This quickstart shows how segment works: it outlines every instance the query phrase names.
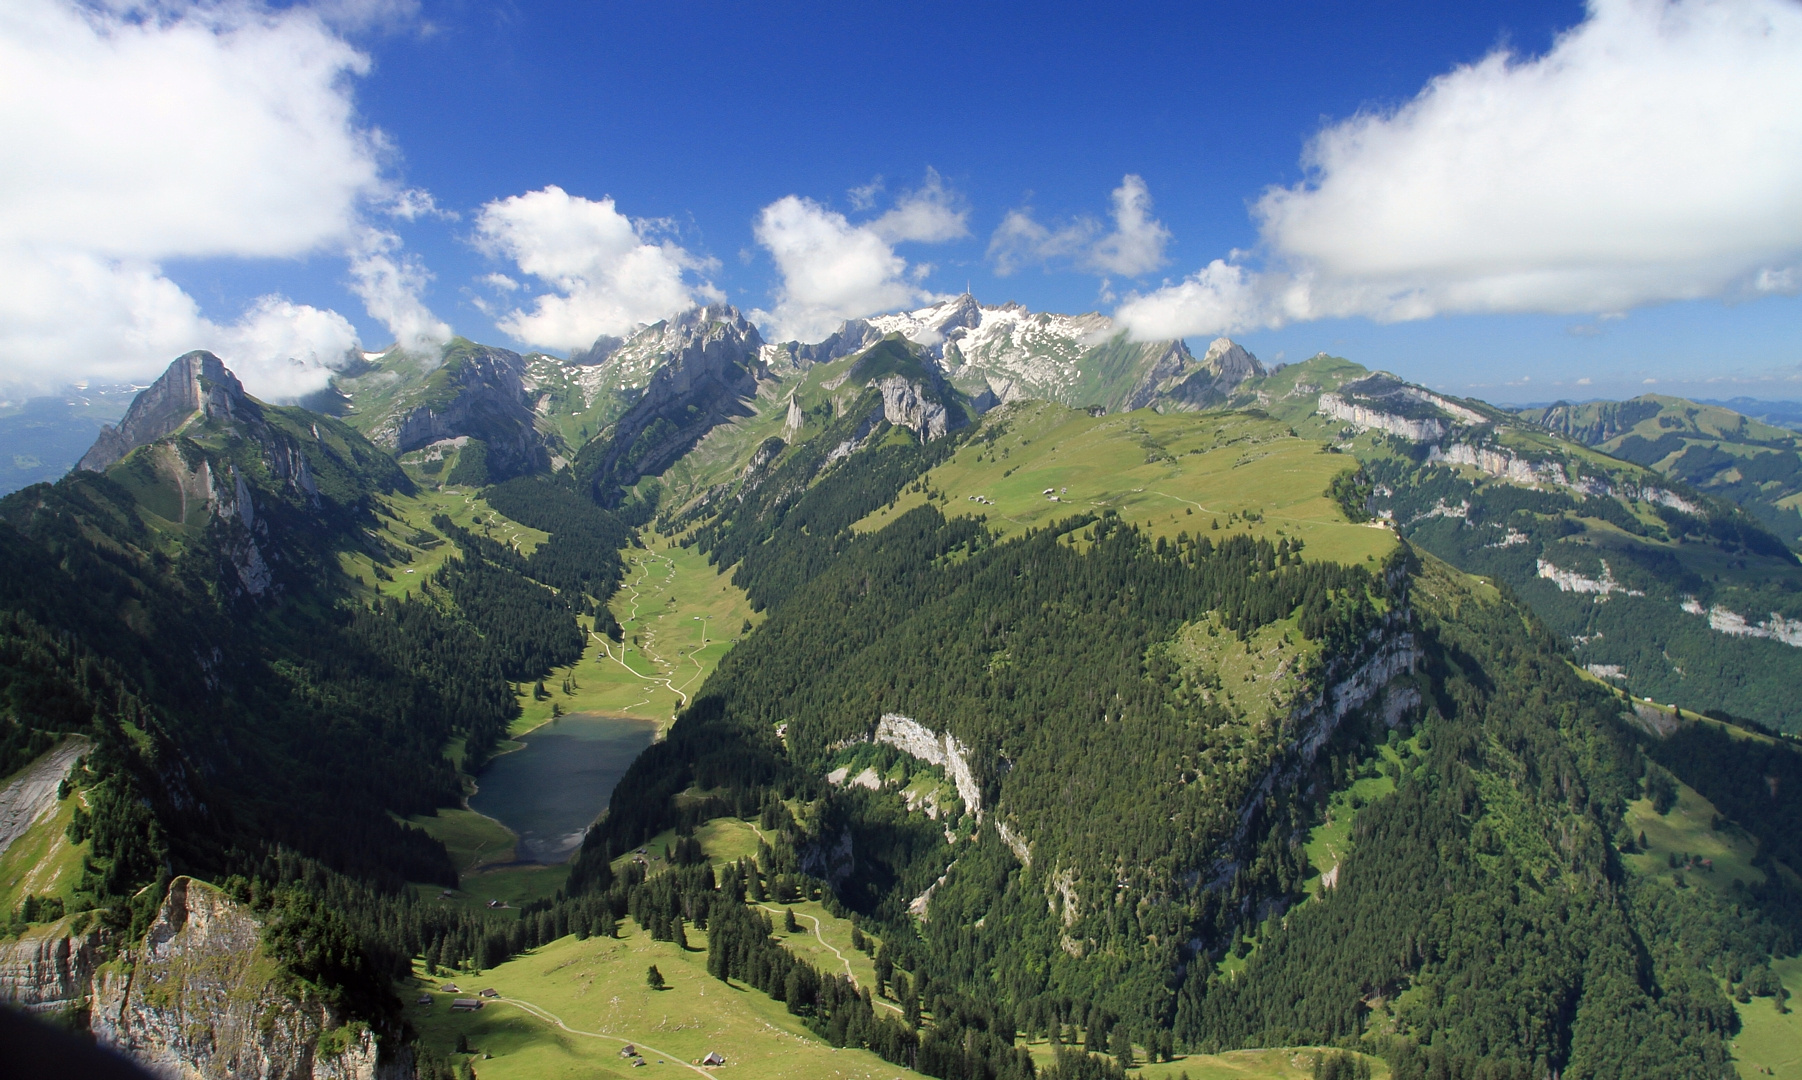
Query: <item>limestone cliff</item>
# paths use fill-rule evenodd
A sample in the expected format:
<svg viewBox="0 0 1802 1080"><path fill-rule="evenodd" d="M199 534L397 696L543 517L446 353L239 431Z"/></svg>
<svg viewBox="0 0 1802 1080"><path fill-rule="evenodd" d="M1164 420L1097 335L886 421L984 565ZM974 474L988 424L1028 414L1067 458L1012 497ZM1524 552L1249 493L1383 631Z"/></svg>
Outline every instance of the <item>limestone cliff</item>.
<svg viewBox="0 0 1802 1080"><path fill-rule="evenodd" d="M199 412L209 419L232 420L250 418L255 409L236 377L210 352L194 351L177 358L152 385L137 395L117 427L105 426L88 452L78 462L77 469L102 472L136 448L157 441L177 431Z"/></svg>
<svg viewBox="0 0 1802 1080"><path fill-rule="evenodd" d="M760 358L763 343L757 331L736 309L724 304L695 309L657 327L661 350L642 396L620 418L607 438L597 441L578 463L578 468L590 472L596 497L611 503L642 476L660 474L720 423L752 413L747 403L756 396L758 379L768 375Z"/></svg>
<svg viewBox="0 0 1802 1080"><path fill-rule="evenodd" d="M72 933L66 920L49 934L0 945L0 998L38 1012L56 1011L83 1017L94 1037L170 1080L224 1080L246 1076L274 1080L405 1080L414 1074L406 1055L382 1061L375 1035L364 1025L350 1022L287 978L262 943L262 926L254 914L209 885L178 877L144 938L105 961L107 938L99 932Z"/></svg>
<svg viewBox="0 0 1802 1080"><path fill-rule="evenodd" d="M373 428L372 437L402 454L447 439L466 437L484 442L489 473L496 480L549 468L549 441L537 428L537 417L525 388L526 366L523 357L509 350L457 340L445 347L441 366L429 374L418 392L398 398L394 408Z"/></svg>

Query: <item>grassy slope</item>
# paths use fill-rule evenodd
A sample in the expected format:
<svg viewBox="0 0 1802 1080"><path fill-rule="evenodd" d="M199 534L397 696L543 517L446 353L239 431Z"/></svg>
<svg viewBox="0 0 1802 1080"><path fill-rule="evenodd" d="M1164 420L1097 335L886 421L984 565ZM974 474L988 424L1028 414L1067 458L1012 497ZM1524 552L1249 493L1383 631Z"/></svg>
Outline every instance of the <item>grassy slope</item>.
<svg viewBox="0 0 1802 1080"><path fill-rule="evenodd" d="M1712 826L1717 811L1711 802L1686 785L1678 783L1678 803L1665 815L1658 815L1647 798L1629 803L1626 818L1629 829L1646 836L1646 851L1621 857L1632 872L1714 891L1729 898L1736 878L1750 884L1763 880L1764 874L1750 864L1757 847L1755 840L1730 824L1717 831ZM1736 1006L1742 1027L1731 1043L1740 1074L1745 1077L1775 1077L1781 1080L1802 1080L1802 1012L1778 1013L1773 999L1757 998ZM1802 997L1802 956L1774 961L1772 966L1790 993ZM1672 869L1671 856L1712 859L1712 871L1695 868Z"/></svg>
<svg viewBox="0 0 1802 1080"><path fill-rule="evenodd" d="M1802 997L1802 956L1773 962L1773 968L1791 995L1792 1011L1787 1014L1778 1014L1774 999L1755 998L1751 1003L1738 1006L1742 1028L1732 1045L1741 1077L1773 1077L1777 1080L1797 1080L1802 1077L1802 1011L1797 1011L1795 1003Z"/></svg>
<svg viewBox="0 0 1802 1080"><path fill-rule="evenodd" d="M1680 878L1689 886L1708 888L1730 898L1735 879L1751 884L1762 882L1765 874L1751 865L1758 845L1752 837L1729 824L1716 831L1712 826L1717 813L1713 803L1680 782L1678 803L1665 815L1656 814L1650 799L1640 799L1628 804L1625 821L1633 835L1645 834L1646 852L1622 856L1623 863L1636 873L1673 882ZM1712 860L1713 870L1671 868L1669 861L1671 855Z"/></svg>
<svg viewBox="0 0 1802 1080"><path fill-rule="evenodd" d="M629 922L622 924L619 939L560 940L476 977L454 980L465 991L494 986L507 1000L472 1014L451 1014L442 993L429 1008L408 1004L407 1018L432 1045L449 1052L464 1033L475 1050L494 1055L477 1066L485 1080L633 1075L643 1079L695 1075L685 1064L716 1050L727 1058L729 1072L753 1080L799 1080L806 1077L890 1078L900 1070L859 1049L835 1050L814 1036L779 1003L739 984L728 986L707 974L704 934L690 934L691 950L652 940ZM642 1071L630 1068L618 1052L627 1041L637 1044L649 1063ZM669 988L657 993L646 986L645 969L654 963L665 977ZM564 1031L542 1017L551 1014L583 1035Z"/></svg>
<svg viewBox="0 0 1802 1080"><path fill-rule="evenodd" d="M1304 1047L1232 1051L1215 1055L1195 1055L1179 1056L1173 1062L1140 1064L1131 1074L1144 1080L1180 1080L1185 1076L1190 1080L1304 1080L1314 1076L1313 1065L1317 1056L1342 1052L1333 1049ZM1028 1045L1040 1069L1050 1065L1054 1059L1054 1049L1046 1042L1035 1042ZM1373 1080L1388 1080L1390 1074L1387 1063L1376 1057L1357 1054L1370 1064Z"/></svg>
<svg viewBox="0 0 1802 1080"><path fill-rule="evenodd" d="M673 547L661 535L644 533L645 548L626 548L627 574L610 606L625 635L621 644L592 635L582 659L570 668L556 669L544 680L551 697L537 702L528 694L521 696L522 715L512 730L518 735L550 720L553 703L566 712L588 712L639 717L666 727L738 639L745 619L757 622L743 593L713 567L698 549ZM574 676L573 692L565 693L560 685L565 676Z"/></svg>
<svg viewBox="0 0 1802 1080"><path fill-rule="evenodd" d="M78 805L86 807L85 794L77 792L59 803L55 812L31 827L13 842L0 857L0 912L14 912L27 895L71 900L89 844L74 845L68 841L66 833Z"/></svg>
<svg viewBox="0 0 1802 1080"><path fill-rule="evenodd" d="M992 528L1004 535L1043 526L1076 512L1116 510L1128 521L1148 523L1152 534L1173 537L1181 530L1218 539L1238 530L1277 539L1280 534L1303 539L1305 557L1350 562L1380 559L1394 549L1395 539L1388 529L1350 524L1324 491L1334 476L1356 463L1346 456L1321 453L1320 443L1291 435L1287 424L1242 413L1160 415L1148 410L1098 418L1054 404L1024 402L991 412L982 422L986 430L1005 429L991 444L977 438L927 476L927 487L946 495L945 512L987 516ZM893 506L860 521L858 528L873 531L927 499L928 495L909 491ZM1262 522L1232 520L1245 510L1263 514ZM1042 493L1052 487L1056 503Z"/></svg>
<svg viewBox="0 0 1802 1080"><path fill-rule="evenodd" d="M642 718L664 728L736 641L744 620L753 616L742 592L714 570L696 549L671 548L656 534L646 533L647 548L626 548L627 579L611 606L626 635L619 645L593 634L581 661L546 676L547 698L535 699L529 686L520 694L521 716L513 723L513 734L521 735L551 720L553 704L566 713L598 713ZM462 875L459 891L445 903L474 906L499 899L515 906L550 895L564 883L566 866L514 866L516 836L499 822L470 810L442 808L434 815L409 819L445 843ZM543 537L491 512L480 500L429 492L407 506L407 520L428 521L433 512L447 512L466 526L477 517L492 521L495 538L514 537L527 552ZM701 831L710 852L723 847L731 858L756 852L755 838L725 842L726 822ZM388 593L412 590L420 574L403 581L398 574L395 582L380 583ZM437 897L438 887L418 886L423 896ZM427 554L441 562L447 543ZM720 841L709 843L709 829L723 834ZM561 689L564 677L574 678L570 692Z"/></svg>
<svg viewBox="0 0 1802 1080"><path fill-rule="evenodd" d="M638 1075L618 1053L625 1041L636 1043L648 1061L644 1077L693 1075L684 1064L714 1049L726 1056L732 1073L754 1077L893 1077L905 1072L864 1051L830 1049L766 996L737 985L727 987L705 973L705 935L691 932L689 950L654 941L628 920L616 940L564 938L481 975L447 977L465 994L492 986L504 999L474 1014L452 1014L438 980L418 979L434 999L430 1007L412 1004L420 990L406 989L407 1017L429 1043L448 1053L462 1033L476 1053L495 1055L477 1064L484 1078ZM848 972L861 986L874 984L873 940L868 954L851 948L851 922L835 917L816 901L791 904L801 928L793 934L781 930L783 905L759 904L770 916L778 941L825 972ZM1313 1051L1303 1048L1193 1055L1135 1070L1148 1080L1179 1080L1290 1080L1311 1075ZM711 858L720 862L753 853L758 835L752 824L723 818L696 832ZM654 993L645 986L645 968L654 963L669 982L669 989ZM656 868L674 837L662 836L644 845ZM1042 1042L1029 1046L1042 1065L1050 1060L1050 1047ZM1375 1077L1387 1077L1385 1065L1372 1058Z"/></svg>

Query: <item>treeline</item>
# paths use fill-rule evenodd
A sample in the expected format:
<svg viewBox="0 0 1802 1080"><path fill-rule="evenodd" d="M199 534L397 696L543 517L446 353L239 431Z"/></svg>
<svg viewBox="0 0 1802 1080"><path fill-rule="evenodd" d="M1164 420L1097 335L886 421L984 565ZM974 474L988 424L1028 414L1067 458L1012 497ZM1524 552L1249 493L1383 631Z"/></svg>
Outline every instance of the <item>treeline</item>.
<svg viewBox="0 0 1802 1080"><path fill-rule="evenodd" d="M840 900L912 946L944 985L987 995L999 987L1021 1009L1061 994L1125 1022L1121 1031L1155 1045L1186 958L1179 941L1225 941L1263 897L1300 895L1308 864L1288 838L1305 806L1280 794L1241 831L1240 809L1252 786L1286 759L1285 732L1252 730L1203 674L1155 650L1184 624L1210 616L1232 650L1245 651L1258 628L1291 619L1287 652L1262 662L1294 671L1301 687L1356 659L1404 603L1399 566L1375 569L1303 560L1299 541L1185 535L1153 541L1115 517L1077 519L998 545L976 519L943 517L933 499L872 534L852 535L849 525L894 497L940 449L895 441L850 455L798 495L780 459L747 495L696 532L723 565L743 551L735 580L771 605L772 617L729 655L665 740L635 762L577 860L573 884L596 859L696 817L693 792L765 791L814 803L810 836L793 835L796 864L824 877L823 852L848 835L856 859L835 887ZM945 844L945 826L901 809L894 796L831 789L820 781L845 745L867 739L883 713L898 712L966 744L985 808L1021 824L1040 866L1064 871L1066 900L1047 912L1047 868L1031 874L988 827ZM1222 891L1184 889L1176 883L1234 857L1241 865ZM956 863L933 897L935 917L919 937L906 905ZM1117 903L1123 885L1136 902Z"/></svg>
<svg viewBox="0 0 1802 1080"><path fill-rule="evenodd" d="M1650 740L1646 752L1656 762L1708 799L1736 827L1744 830L1757 840L1758 850L1754 864L1765 880L1746 884L1745 901L1782 934L1780 938L1765 943L1765 952L1788 956L1802 946L1802 892L1786 886L1779 863L1792 869L1802 865L1802 748L1787 740L1736 736L1712 724L1691 721L1663 740Z"/></svg>
<svg viewBox="0 0 1802 1080"><path fill-rule="evenodd" d="M516 681L532 680L550 669L575 663L583 652L585 637L569 598L526 576L526 560L514 549L455 525L446 515L433 518L433 526L456 542L463 558L445 562L430 580L448 591L460 611L482 634L498 657L503 677Z"/></svg>
<svg viewBox="0 0 1802 1080"><path fill-rule="evenodd" d="M483 498L495 509L512 520L550 534L548 541L538 545L527 559L524 572L567 596L586 598L580 609L594 617L595 629L617 640L621 633L606 602L617 590L625 569L619 552L637 541L634 531L617 513L603 509L565 483L542 477L521 477L485 490Z"/></svg>
<svg viewBox="0 0 1802 1080"><path fill-rule="evenodd" d="M1708 619L1680 610L1686 599L1707 609L1718 603L1757 620L1773 612L1802 617L1802 576L1779 540L1759 529L1744 513L1695 494L1707 508L1706 522L1663 506L1656 508L1663 526L1644 523L1618 498L1527 488L1500 481L1471 481L1451 468L1404 458L1375 460L1364 466L1367 479L1387 493L1375 502L1393 515L1404 537L1463 570L1507 582L1557 634L1576 641L1579 662L1620 666L1634 691L1700 711L1717 707L1775 727L1796 726L1802 716L1791 688L1802 681L1802 652L1773 640L1730 636L1711 629ZM1594 579L1610 578L1621 588L1600 604L1593 594L1564 591L1538 574L1541 560ZM1589 531L1583 519L1602 521L1613 527L1600 534ZM1716 554L1690 552L1703 543Z"/></svg>
<svg viewBox="0 0 1802 1080"><path fill-rule="evenodd" d="M823 973L779 944L767 916L745 905L747 891L762 893L770 890L756 863L747 860L724 866L717 881L712 867L678 868L644 879L636 865L614 887L615 896L623 891L631 916L655 938L687 947L688 926L706 934L709 974L725 982L736 979L778 1000L832 1046L866 1048L895 1064L946 1080L1030 1080L1036 1074L1028 1051L1017 1045L1012 1019L993 1008L953 993L936 993L923 1005L931 1011L932 1023L922 1024L920 993L904 974L889 970L900 1004L880 1008L868 987L859 988L845 975Z"/></svg>
<svg viewBox="0 0 1802 1080"><path fill-rule="evenodd" d="M1488 599L1440 570L1416 592L1432 690L1421 756L1398 774L1399 790L1360 812L1335 887L1289 914L1234 977L1193 977L1183 985L1175 1017L1178 1038L1203 1049L1336 1041L1365 1035L1373 1000L1390 1007L1403 1035L1387 1048L1396 1076L1728 1077L1733 1074L1727 1042L1738 1021L1707 968L1720 957L1669 946L1702 928L1700 917L1654 918L1647 913L1664 886L1628 882L1613 845L1625 800L1635 796L1643 758L1619 719L1619 699L1573 674L1554 640L1507 601Z"/></svg>
<svg viewBox="0 0 1802 1080"><path fill-rule="evenodd" d="M451 963L486 963L567 930L569 913L515 923L509 916L444 914L443 906L415 903L409 882L455 885L458 877L442 844L396 819L458 802L462 784L442 748L461 736L471 764L481 762L518 710L507 676L534 677L580 650L581 632L556 592L520 575L534 570L517 552L472 533L459 536L464 556L424 599L346 602L341 577L325 571L332 550L360 548L376 522L373 496L404 481L392 461L322 417L317 440L304 422L289 448L308 462L317 490L294 488L259 457L258 443L225 441L223 453L250 483L257 514L272 525L261 551L278 572L275 587L253 598L238 585L245 534L219 526L175 539L146 529L135 491L107 477L85 472L0 499L0 552L11 572L0 578L0 761L10 772L67 734L85 735L92 744L59 795L82 799L69 839L88 845L71 904L30 904L34 921L65 915L114 927L117 941L135 940L153 916L173 874L224 882L267 907L281 889L342 918L325 938L295 936L284 966L380 1026L395 1015L389 980L428 948ZM607 591L618 576L597 554L585 583ZM270 424L294 426L282 410L267 410ZM154 495L157 476L129 476Z"/></svg>
<svg viewBox="0 0 1802 1080"><path fill-rule="evenodd" d="M895 503L903 487L956 451L962 437L955 434L924 442L881 419L881 395L867 388L823 433L781 453L770 468L742 486L734 498L721 497L690 512L709 515L684 542L697 544L721 570L736 566L732 583L745 590L755 611L774 607L829 567L853 540L851 525L879 508ZM833 457L845 443L870 443L849 457Z"/></svg>

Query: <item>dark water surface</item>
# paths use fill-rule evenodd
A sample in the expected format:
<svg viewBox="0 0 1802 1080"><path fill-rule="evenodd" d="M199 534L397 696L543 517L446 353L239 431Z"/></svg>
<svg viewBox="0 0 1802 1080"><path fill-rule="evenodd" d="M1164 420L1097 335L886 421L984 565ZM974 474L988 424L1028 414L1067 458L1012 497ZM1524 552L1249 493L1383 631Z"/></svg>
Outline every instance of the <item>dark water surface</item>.
<svg viewBox="0 0 1802 1080"><path fill-rule="evenodd" d="M650 745L655 728L648 722L572 712L522 737L526 748L497 757L478 778L479 792L468 800L472 809L500 821L520 835L518 860L551 863L564 861L579 845L586 827L605 809L614 787L637 755Z"/></svg>

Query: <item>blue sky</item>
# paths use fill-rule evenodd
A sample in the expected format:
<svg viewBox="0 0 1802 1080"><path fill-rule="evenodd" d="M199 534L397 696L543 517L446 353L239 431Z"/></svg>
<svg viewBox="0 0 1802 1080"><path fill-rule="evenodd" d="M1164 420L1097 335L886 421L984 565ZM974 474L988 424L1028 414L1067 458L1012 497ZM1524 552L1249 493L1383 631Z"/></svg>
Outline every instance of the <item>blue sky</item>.
<svg viewBox="0 0 1802 1080"><path fill-rule="evenodd" d="M46 260L34 279L70 282L30 311L0 305L0 369L20 384L67 374L139 378L180 341L238 352L268 393L305 384L317 369L285 358L353 336L368 347L449 330L484 341L557 349L690 301L722 298L753 312L772 339L969 286L980 299L1059 311L1105 310L1146 336L1231 334L1269 362L1327 351L1450 390L1505 402L1666 392L1802 398L1802 303L1796 296L1802 204L1780 195L1802 177L1802 57L1796 1L1458 4L492 4L343 0L320 6L78 10L62 0L28 0L0 22L0 46L105 67L111 81L82 100L15 105L0 131L49 120L92 137L43 136L43 155L101 173L94 148L171 125L141 171L190 177L191 194L143 194L129 168L85 197L141 204L130 225L100 236L74 195L8 238L4 200L34 206L26 180L0 185L0 257ZM107 105L143 96L133 71L175 103L147 119ZM166 91L182 64L213 76ZM165 229L141 225L188 196ZM1695 196L1684 177L1730 194Z"/></svg>

